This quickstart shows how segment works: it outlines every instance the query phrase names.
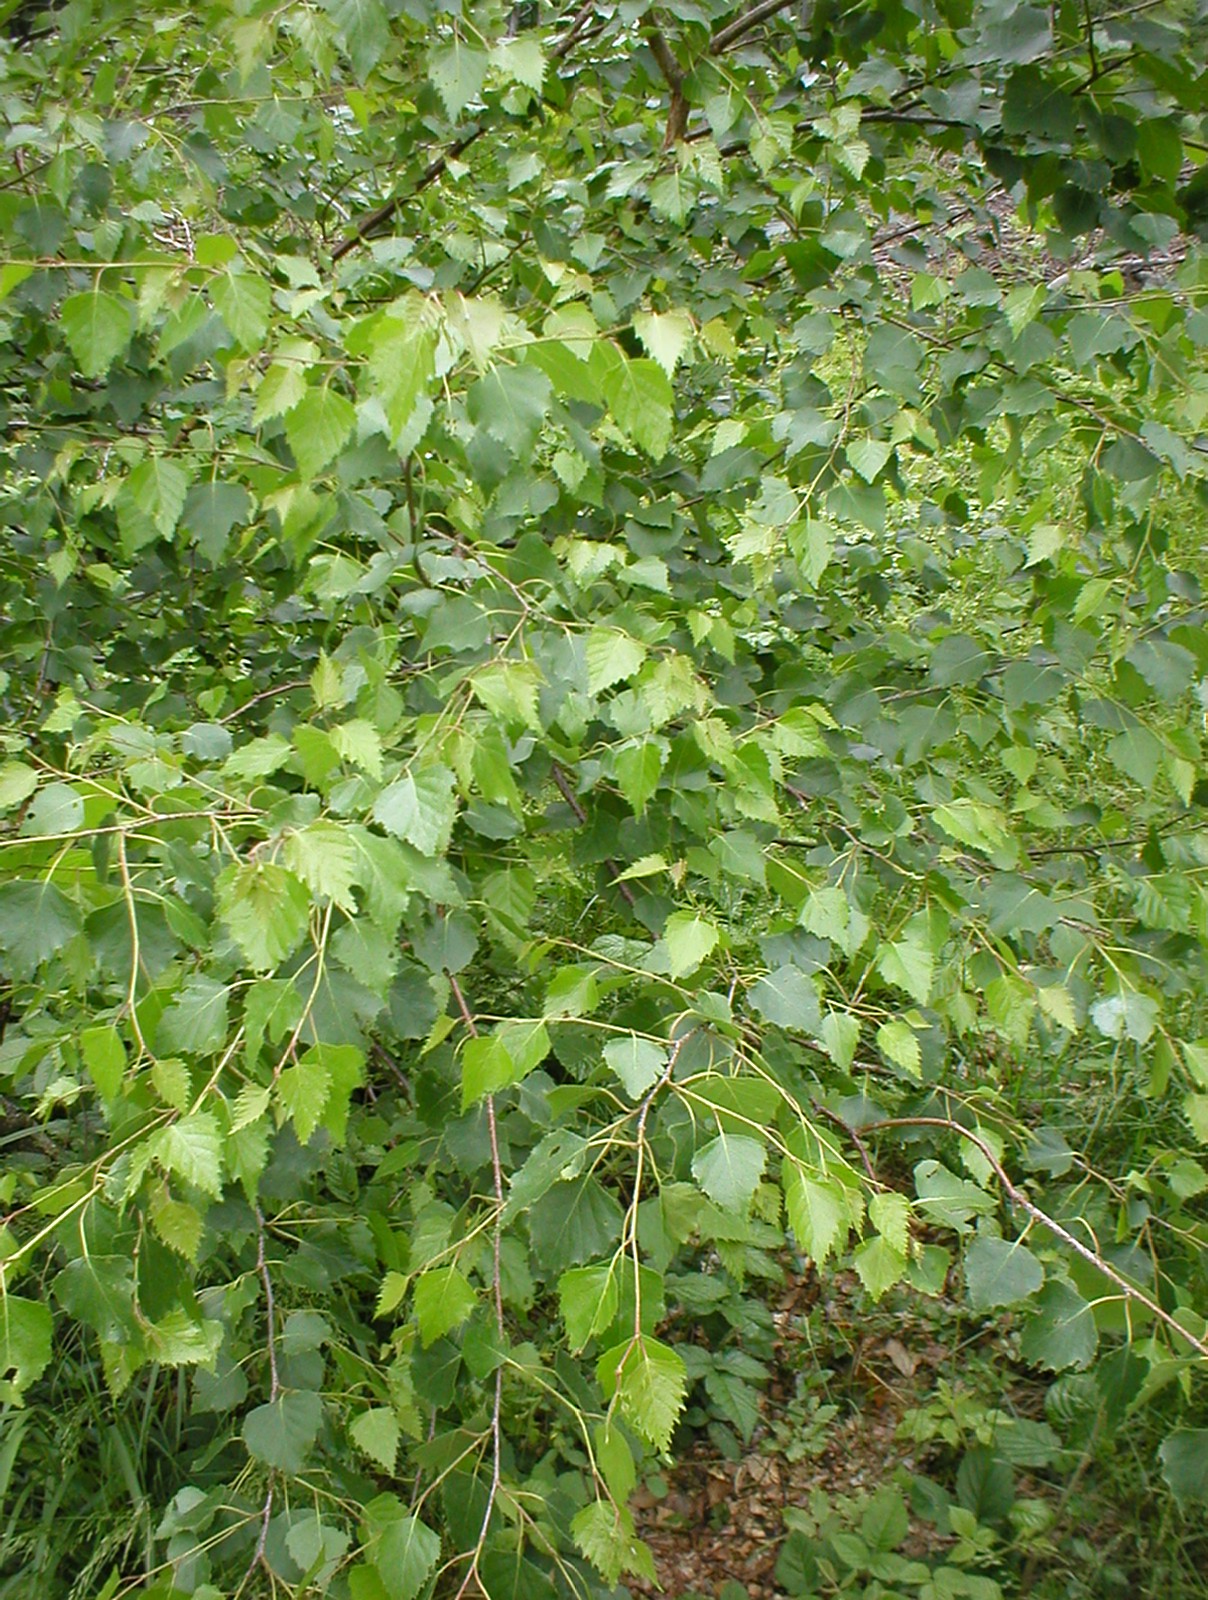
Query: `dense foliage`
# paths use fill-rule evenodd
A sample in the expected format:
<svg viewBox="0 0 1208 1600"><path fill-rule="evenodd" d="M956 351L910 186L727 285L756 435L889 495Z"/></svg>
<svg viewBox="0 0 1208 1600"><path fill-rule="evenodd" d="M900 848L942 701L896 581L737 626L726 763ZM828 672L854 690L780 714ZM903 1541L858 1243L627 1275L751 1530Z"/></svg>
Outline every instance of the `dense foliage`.
<svg viewBox="0 0 1208 1600"><path fill-rule="evenodd" d="M1195 237L1208 212L1208 14L1202 4L916 0L546 6L430 0L68 2L0 6L3 761L0 778L3 1153L0 1482L8 1494L0 1595L332 1595L342 1600L589 1595L654 1569L626 1504L641 1471L683 1441L686 1405L724 1441L750 1439L772 1330L765 1292L789 1262L853 1268L868 1295L964 1296L1010 1362L1055 1374L1051 1420L990 1428L967 1460L1005 1527L1015 1468L1160 1416L1147 1467L1179 1517L1208 1500L1206 1220L1208 1119L1205 522L1208 268ZM932 1568L895 1555L901 1502L890 1498L845 1592L996 1596L1014 1580L966 1501L946 1511L950 1557ZM800 1594L822 1584L818 1541L794 1533Z"/></svg>

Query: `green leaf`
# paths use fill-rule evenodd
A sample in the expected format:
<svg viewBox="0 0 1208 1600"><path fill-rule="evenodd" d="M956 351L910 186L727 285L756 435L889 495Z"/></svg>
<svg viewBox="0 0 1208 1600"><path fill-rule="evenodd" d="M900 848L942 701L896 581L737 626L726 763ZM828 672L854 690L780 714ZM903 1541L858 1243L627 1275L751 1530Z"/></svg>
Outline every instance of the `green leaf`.
<svg viewBox="0 0 1208 1600"><path fill-rule="evenodd" d="M623 1214L617 1200L594 1177L585 1176L570 1182L558 1182L533 1201L529 1216L529 1230L535 1257L547 1273L559 1273L569 1267L606 1256L620 1236Z"/></svg>
<svg viewBox="0 0 1208 1600"><path fill-rule="evenodd" d="M499 365L478 380L467 393L467 411L472 421L509 448L513 455L521 457L532 448L549 410L552 396L551 384L544 372L530 364Z"/></svg>
<svg viewBox="0 0 1208 1600"><path fill-rule="evenodd" d="M271 305L271 290L268 282L238 265L233 265L211 282L210 290L215 306L228 330L242 349L251 352L259 351L267 330Z"/></svg>
<svg viewBox="0 0 1208 1600"><path fill-rule="evenodd" d="M934 968L934 959L930 950L911 940L905 940L881 946L877 958L877 967L886 981L905 991L920 1005L926 1005L930 997Z"/></svg>
<svg viewBox="0 0 1208 1600"><path fill-rule="evenodd" d="M980 1311L1025 1300L1038 1292L1044 1283L1044 1271L1040 1262L1028 1248L1018 1241L1013 1242L988 1236L980 1236L969 1246L965 1256L965 1274L970 1303Z"/></svg>
<svg viewBox="0 0 1208 1600"><path fill-rule="evenodd" d="M519 83L537 93L542 90L546 69L546 63L539 39L532 34L523 34L501 40L491 47L490 56L491 65L497 69L505 79Z"/></svg>
<svg viewBox="0 0 1208 1600"><path fill-rule="evenodd" d="M581 1350L592 1337L604 1333L615 1320L620 1304L619 1290L612 1264L604 1264L569 1270L558 1279L559 1306L567 1329L569 1345L575 1351Z"/></svg>
<svg viewBox="0 0 1208 1600"><path fill-rule="evenodd" d="M664 753L660 742L651 739L621 748L614 756L614 762L617 782L622 794L638 817L644 815L647 803L657 790L664 761Z"/></svg>
<svg viewBox="0 0 1208 1600"><path fill-rule="evenodd" d="M842 1186L833 1179L815 1179L806 1175L795 1163L786 1166L783 1181L789 1223L801 1251L821 1267L831 1252L842 1246L854 1221L848 1198Z"/></svg>
<svg viewBox="0 0 1208 1600"><path fill-rule="evenodd" d="M415 772L407 771L378 795L373 808L373 817L388 833L406 840L427 856L440 855L447 848L456 813L453 773L442 767L424 767Z"/></svg>
<svg viewBox="0 0 1208 1600"><path fill-rule="evenodd" d="M173 1002L164 1011L155 1032L156 1048L165 1052L204 1055L215 1053L227 1043L229 987L204 974L196 974L186 982Z"/></svg>
<svg viewBox="0 0 1208 1600"><path fill-rule="evenodd" d="M598 1500L578 1510L571 1522L571 1533L580 1551L600 1572L610 1588L615 1588L624 1573L634 1574L652 1585L658 1585L653 1554L649 1546L636 1535L632 1513L622 1504L611 1504Z"/></svg>
<svg viewBox="0 0 1208 1600"><path fill-rule="evenodd" d="M666 945L671 977L677 980L693 972L715 950L720 938L720 932L713 923L695 912L679 911L669 916L664 926L662 938Z"/></svg>
<svg viewBox="0 0 1208 1600"><path fill-rule="evenodd" d="M36 771L25 763L13 759L0 764L0 810L9 810L22 804L37 788L38 778Z"/></svg>
<svg viewBox="0 0 1208 1600"><path fill-rule="evenodd" d="M80 1035L79 1046L86 1067L103 1100L114 1101L120 1092L127 1065L126 1050L117 1029L107 1024L86 1029Z"/></svg>
<svg viewBox="0 0 1208 1600"><path fill-rule="evenodd" d="M618 426L642 449L657 462L666 454L671 439L674 396L668 376L656 362L650 360L622 358L619 363L611 367L604 380L604 396L609 409Z"/></svg>
<svg viewBox="0 0 1208 1600"><path fill-rule="evenodd" d="M145 459L130 475L118 496L117 510L123 550L129 556L157 539L171 537L181 516L190 484L189 475L177 464L163 457Z"/></svg>
<svg viewBox="0 0 1208 1600"><path fill-rule="evenodd" d="M597 1378L607 1399L616 1397L621 1416L659 1452L667 1449L684 1403L687 1390L687 1373L683 1360L675 1350L646 1335L642 1335L610 1349L601 1356L597 1365Z"/></svg>
<svg viewBox="0 0 1208 1600"><path fill-rule="evenodd" d="M603 1053L606 1063L621 1081L631 1099L640 1100L658 1080L666 1068L668 1056L665 1047L632 1034L611 1040L605 1045Z"/></svg>
<svg viewBox="0 0 1208 1600"><path fill-rule="evenodd" d="M614 628L598 625L590 629L585 648L589 692L596 696L619 681L629 681L643 664L647 654L645 644Z"/></svg>
<svg viewBox="0 0 1208 1600"><path fill-rule="evenodd" d="M456 37L430 47L427 59L428 76L440 97L451 121L456 121L467 105L479 95L485 79L489 58L486 52Z"/></svg>
<svg viewBox="0 0 1208 1600"><path fill-rule="evenodd" d="M1185 1508L1208 1504L1208 1429L1177 1428L1166 1437L1159 1450L1163 1477L1181 1506Z"/></svg>
<svg viewBox="0 0 1208 1600"><path fill-rule="evenodd" d="M693 335L694 327L691 316L685 311L671 311L662 314L639 312L633 318L634 331L649 355L671 379Z"/></svg>
<svg viewBox="0 0 1208 1600"><path fill-rule="evenodd" d="M766 1150L761 1142L749 1136L722 1132L697 1152L692 1161L692 1172L705 1192L723 1211L746 1214L762 1176L766 1161Z"/></svg>
<svg viewBox="0 0 1208 1600"><path fill-rule="evenodd" d="M358 881L358 851L349 830L336 822L320 819L287 836L283 851L284 864L321 900L329 900L343 911L354 909L353 885Z"/></svg>
<svg viewBox="0 0 1208 1600"><path fill-rule="evenodd" d="M285 432L298 469L304 480L315 478L339 455L352 433L355 423L355 409L347 399L329 386L309 389L305 397L285 415Z"/></svg>
<svg viewBox="0 0 1208 1600"><path fill-rule="evenodd" d="M310 1051L294 1065L284 1069L277 1079L277 1092L283 1108L293 1121L299 1143L306 1146L322 1119L332 1088L331 1075L320 1054Z"/></svg>
<svg viewBox="0 0 1208 1600"><path fill-rule="evenodd" d="M440 1555L441 1545L439 1536L418 1518L410 1514L394 1494L383 1494L365 1505L363 1518L366 1549L388 1600L413 1600L423 1590Z"/></svg>
<svg viewBox="0 0 1208 1600"><path fill-rule="evenodd" d="M1089 1365L1094 1356L1097 1343L1097 1332L1092 1308L1072 1286L1062 1280L1050 1280L1040 1292L1035 1312L1024 1325L1020 1341L1020 1354L1027 1363L1059 1371L1070 1367L1083 1368Z"/></svg>
<svg viewBox="0 0 1208 1600"><path fill-rule="evenodd" d="M952 838L986 854L999 866L1009 866L1014 864L1018 851L1003 814L996 808L968 798L961 798L937 807L931 813L933 821Z"/></svg>
<svg viewBox="0 0 1208 1600"><path fill-rule="evenodd" d="M814 1035L822 1027L822 1014L817 990L811 979L799 968L792 965L783 965L761 978L752 986L749 997L753 1006L766 1020L782 1027Z"/></svg>
<svg viewBox="0 0 1208 1600"><path fill-rule="evenodd" d="M53 1323L49 1306L6 1293L0 1300L0 1398L7 1404L19 1404L21 1395L49 1366L52 1354Z"/></svg>
<svg viewBox="0 0 1208 1600"><path fill-rule="evenodd" d="M908 1077L919 1078L921 1071L921 1048L915 1035L909 1024L899 1018L879 1026L876 1036L878 1048L887 1059L902 1070Z"/></svg>
<svg viewBox="0 0 1208 1600"><path fill-rule="evenodd" d="M349 1431L354 1443L389 1475L394 1473L400 1436L400 1426L393 1410L387 1407L372 1407L360 1413L351 1423Z"/></svg>
<svg viewBox="0 0 1208 1600"><path fill-rule="evenodd" d="M857 1248L852 1257L853 1264L863 1285L873 1299L878 1300L906 1274L907 1262L905 1254L901 1253L883 1236L877 1235Z"/></svg>
<svg viewBox="0 0 1208 1600"><path fill-rule="evenodd" d="M216 1199L221 1196L223 1176L223 1141L215 1116L208 1111L198 1111L173 1122L153 1137L151 1143L152 1153L166 1171L195 1186Z"/></svg>
<svg viewBox="0 0 1208 1600"><path fill-rule="evenodd" d="M70 296L62 304L60 318L64 336L83 376L92 380L103 377L115 361L126 352L134 331L133 303L114 294L97 288Z"/></svg>
<svg viewBox="0 0 1208 1600"><path fill-rule="evenodd" d="M241 1432L249 1453L267 1466L295 1475L301 1472L306 1464L322 1424L323 1404L320 1394L305 1390L284 1393L274 1401L255 1408L244 1418Z"/></svg>
<svg viewBox="0 0 1208 1600"><path fill-rule="evenodd" d="M5 955L5 965L12 976L19 978L32 978L40 965L51 958L81 931L82 924L78 912L57 887L45 881L33 882L14 881L0 886L0 949Z"/></svg>
<svg viewBox="0 0 1208 1600"><path fill-rule="evenodd" d="M477 1305L477 1297L469 1282L454 1265L423 1273L415 1283L415 1313L422 1343L426 1347L467 1319Z"/></svg>
<svg viewBox="0 0 1208 1600"><path fill-rule="evenodd" d="M311 900L305 885L293 873L270 862L259 861L225 868L218 880L217 909L251 966L261 972L275 967L296 948L306 931Z"/></svg>
<svg viewBox="0 0 1208 1600"><path fill-rule="evenodd" d="M389 17L383 0L321 0L335 27L341 42L359 78L365 79L377 64L389 42L390 34Z"/></svg>
<svg viewBox="0 0 1208 1600"><path fill-rule="evenodd" d="M464 1045L462 1061L462 1104L464 1110L483 1097L520 1081L546 1058L550 1049L549 1036L542 1022L506 1022L489 1035L471 1038Z"/></svg>

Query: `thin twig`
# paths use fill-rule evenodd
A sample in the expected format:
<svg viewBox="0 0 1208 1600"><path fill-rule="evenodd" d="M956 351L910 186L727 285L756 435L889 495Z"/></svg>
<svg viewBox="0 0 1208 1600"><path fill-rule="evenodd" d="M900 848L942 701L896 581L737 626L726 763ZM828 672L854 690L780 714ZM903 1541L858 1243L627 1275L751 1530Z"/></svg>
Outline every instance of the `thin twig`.
<svg viewBox="0 0 1208 1600"><path fill-rule="evenodd" d="M1126 1298L1143 1306L1167 1328L1190 1345L1201 1355L1208 1359L1208 1341L1192 1333L1148 1294L1129 1282L1098 1253L1085 1245L1053 1218L1036 1206L1009 1177L993 1149L977 1134L948 1118L917 1116L884 1118L863 1127L865 1133L898 1127L932 1127L956 1134L976 1147L994 1172L1004 1192L1012 1203L1062 1241L1065 1245L1112 1282Z"/></svg>
<svg viewBox="0 0 1208 1600"><path fill-rule="evenodd" d="M587 823L587 815L573 788L567 775L560 765L556 762L552 764L551 774L557 787L581 826ZM622 870L614 859L607 858L604 863L618 890L631 908L636 904L636 899L628 883L621 882Z"/></svg>
<svg viewBox="0 0 1208 1600"><path fill-rule="evenodd" d="M281 1393L276 1348L275 1317L275 1296L266 1256L266 1228L262 1211L257 1203L254 1213L257 1226L257 1271L261 1279L265 1299L266 1337L270 1376L269 1404L275 1403ZM260 1528L254 1552L244 1577L244 1584L258 1565L265 1561L265 1553L275 1494L275 1480L270 1470L269 1484L260 1518Z"/></svg>
<svg viewBox="0 0 1208 1600"><path fill-rule="evenodd" d="M492 1442L492 1474L482 1521L469 1566L454 1599L460 1600L474 1580L479 1579L479 1563L501 1483L502 1457L501 1416L503 1363L496 1367L490 1431ZM493 1189L496 1206L493 1234L493 1294L497 1334L502 1344L504 1333L501 1250L504 1201L502 1164L500 1156L494 1094L486 1094L485 1103L491 1153ZM464 1023L471 1037L479 1037L477 1024L455 975L449 974L449 981Z"/></svg>

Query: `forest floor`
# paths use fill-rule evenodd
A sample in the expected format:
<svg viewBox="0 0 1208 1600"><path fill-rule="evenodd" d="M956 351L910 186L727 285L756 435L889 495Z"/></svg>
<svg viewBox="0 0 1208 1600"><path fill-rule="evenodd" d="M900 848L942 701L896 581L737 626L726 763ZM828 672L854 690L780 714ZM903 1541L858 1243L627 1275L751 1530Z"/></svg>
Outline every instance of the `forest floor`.
<svg viewBox="0 0 1208 1600"><path fill-rule="evenodd" d="M772 1376L762 1401L762 1418L743 1454L733 1460L702 1434L670 1471L638 1490L633 1502L638 1533L653 1550L662 1595L671 1597L702 1596L741 1600L736 1585L752 1600L778 1600L785 1592L775 1574L786 1531L786 1512L860 1499L893 1479L896 1470L922 1471L924 1450L898 1436L904 1415L934 1393L940 1375L951 1379L961 1359L961 1346L938 1342L937 1333L951 1334L954 1327L886 1310L869 1315L868 1303L852 1273L829 1276L823 1297L814 1278L790 1278L774 1310L777 1338ZM926 1559L949 1542L929 1523L913 1519L904 1554ZM631 1579L627 1586L636 1594L654 1596L660 1589Z"/></svg>

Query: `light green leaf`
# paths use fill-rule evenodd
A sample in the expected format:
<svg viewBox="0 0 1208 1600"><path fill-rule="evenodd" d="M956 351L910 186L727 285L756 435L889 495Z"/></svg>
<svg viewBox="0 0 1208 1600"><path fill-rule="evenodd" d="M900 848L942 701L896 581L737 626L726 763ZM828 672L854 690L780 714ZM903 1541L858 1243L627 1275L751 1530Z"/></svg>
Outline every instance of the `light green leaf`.
<svg viewBox="0 0 1208 1600"><path fill-rule="evenodd" d="M666 945L671 977L676 980L694 972L719 944L720 932L714 924L697 913L689 911L677 911L667 918L662 937Z"/></svg>
<svg viewBox="0 0 1208 1600"><path fill-rule="evenodd" d="M585 648L589 692L596 696L617 682L630 680L646 660L646 645L617 629L597 624L590 630Z"/></svg>
<svg viewBox="0 0 1208 1600"><path fill-rule="evenodd" d="M667 1066L667 1049L653 1041L640 1038L633 1033L623 1037L611 1040L604 1047L604 1058L609 1067L621 1081L631 1099L638 1100L656 1083Z"/></svg>
<svg viewBox="0 0 1208 1600"><path fill-rule="evenodd" d="M277 1092L283 1108L293 1121L299 1143L306 1146L321 1120L331 1091L331 1074L316 1052L308 1052L295 1064L286 1068L280 1073L277 1083Z"/></svg>
<svg viewBox="0 0 1208 1600"><path fill-rule="evenodd" d="M687 1374L683 1360L675 1350L645 1334L604 1352L597 1365L597 1378L606 1397L611 1400L615 1394L622 1417L659 1452L667 1449L686 1396Z"/></svg>
<svg viewBox="0 0 1208 1600"><path fill-rule="evenodd" d="M423 1273L415 1283L415 1313L422 1343L426 1347L467 1319L477 1305L477 1297L469 1282L454 1265Z"/></svg>
<svg viewBox="0 0 1208 1600"><path fill-rule="evenodd" d="M38 778L34 769L20 761L10 760L0 763L0 810L9 810L23 803L37 788Z"/></svg>
<svg viewBox="0 0 1208 1600"><path fill-rule="evenodd" d="M314 479L339 455L352 433L356 418L355 409L349 400L329 386L310 388L304 398L285 415L286 436L303 480Z"/></svg>
<svg viewBox="0 0 1208 1600"><path fill-rule="evenodd" d="M905 1275L907 1264L906 1256L898 1252L884 1236L878 1234L858 1247L852 1258L853 1264L862 1283L873 1299L877 1300Z"/></svg>
<svg viewBox="0 0 1208 1600"><path fill-rule="evenodd" d="M251 352L259 350L267 329L271 305L271 292L269 282L236 264L231 265L211 283L211 294L216 308L228 330L243 350Z"/></svg>
<svg viewBox="0 0 1208 1600"><path fill-rule="evenodd" d="M877 955L877 966L883 977L890 983L906 992L920 1005L925 1005L930 997L934 968L934 959L930 950L911 940L905 940L890 944L882 945Z"/></svg>
<svg viewBox="0 0 1208 1600"><path fill-rule="evenodd" d="M660 742L650 739L633 745L624 746L615 753L614 762L617 783L624 797L638 817L644 815L647 803L657 789L665 758L663 747Z"/></svg>
<svg viewBox="0 0 1208 1600"><path fill-rule="evenodd" d="M358 853L349 829L333 821L320 819L287 836L283 851L284 863L320 899L329 899L342 910L349 911L354 907L353 885L358 881Z"/></svg>
<svg viewBox="0 0 1208 1600"><path fill-rule="evenodd" d="M653 1554L649 1546L636 1535L632 1512L623 1503L610 1504L598 1499L578 1510L571 1522L571 1533L580 1551L601 1573L610 1589L615 1589L622 1575L629 1573L641 1578L653 1586L658 1586Z"/></svg>
<svg viewBox="0 0 1208 1600"><path fill-rule="evenodd" d="M479 95L485 79L489 58L486 52L456 37L433 45L429 51L427 61L428 76L444 104L450 120L456 122L467 105Z"/></svg>
<svg viewBox="0 0 1208 1600"><path fill-rule="evenodd" d="M218 879L217 910L252 967L263 972L276 966L297 947L306 930L311 900L306 887L296 875L274 863L259 861L226 868Z"/></svg>
<svg viewBox="0 0 1208 1600"><path fill-rule="evenodd" d="M844 1243L853 1220L848 1199L841 1185L833 1179L813 1179L795 1164L786 1164L783 1181L789 1223L801 1251L820 1268L832 1251Z"/></svg>
<svg viewBox="0 0 1208 1600"><path fill-rule="evenodd" d="M746 1213L762 1176L766 1161L766 1150L760 1140L744 1135L723 1132L695 1153L691 1171L707 1195L724 1211L740 1214Z"/></svg>
<svg viewBox="0 0 1208 1600"><path fill-rule="evenodd" d="M694 325L691 316L685 311L677 310L664 313L639 312L634 315L633 322L634 331L649 355L671 379L693 335Z"/></svg>
<svg viewBox="0 0 1208 1600"><path fill-rule="evenodd" d="M154 1136L151 1141L152 1154L166 1171L195 1186L216 1199L221 1196L223 1176L223 1141L216 1118L208 1111L198 1111L188 1116L179 1118Z"/></svg>
<svg viewBox="0 0 1208 1600"><path fill-rule="evenodd" d="M931 813L933 821L946 833L959 842L988 855L998 866L1013 866L1019 852L1002 813L996 808L969 798L959 798L935 808Z"/></svg>
<svg viewBox="0 0 1208 1600"><path fill-rule="evenodd" d="M79 1047L89 1074L104 1100L113 1101L119 1094L127 1065L126 1049L117 1030L109 1024L85 1029L79 1037Z"/></svg>
<svg viewBox="0 0 1208 1600"><path fill-rule="evenodd" d="M919 1078L921 1071L921 1048L913 1030L906 1021L895 1019L880 1026L877 1031L876 1040L878 1048L886 1058L910 1077Z"/></svg>
<svg viewBox="0 0 1208 1600"><path fill-rule="evenodd" d="M579 1351L595 1336L604 1333L616 1318L620 1302L619 1289L612 1265L602 1264L593 1266L573 1269L562 1274L558 1282L559 1302L571 1349Z"/></svg>
<svg viewBox="0 0 1208 1600"><path fill-rule="evenodd" d="M374 819L389 833L408 841L426 856L441 855L447 847L456 812L453 773L442 767L427 767L404 773L378 796L373 809Z"/></svg>
<svg viewBox="0 0 1208 1600"><path fill-rule="evenodd" d="M618 426L643 450L655 460L660 460L668 449L672 430L674 395L667 374L652 360L623 358L610 368L604 379L604 395L609 409Z"/></svg>
<svg viewBox="0 0 1208 1600"><path fill-rule="evenodd" d="M490 49L490 62L506 80L519 83L537 93L542 90L546 69L546 63L539 40L532 32L497 41Z"/></svg>
<svg viewBox="0 0 1208 1600"><path fill-rule="evenodd" d="M389 1475L394 1473L400 1436L400 1426L393 1410L387 1407L372 1407L360 1413L351 1423L349 1431L354 1443Z"/></svg>

